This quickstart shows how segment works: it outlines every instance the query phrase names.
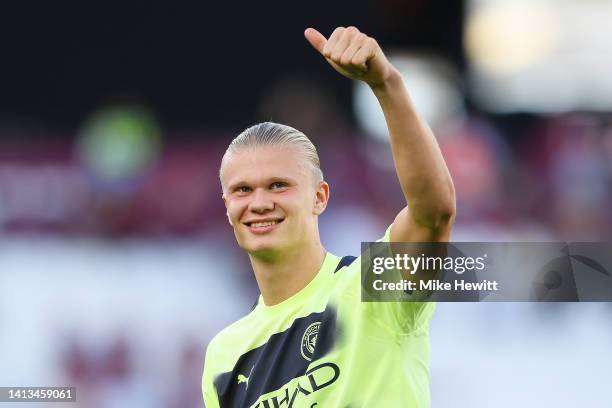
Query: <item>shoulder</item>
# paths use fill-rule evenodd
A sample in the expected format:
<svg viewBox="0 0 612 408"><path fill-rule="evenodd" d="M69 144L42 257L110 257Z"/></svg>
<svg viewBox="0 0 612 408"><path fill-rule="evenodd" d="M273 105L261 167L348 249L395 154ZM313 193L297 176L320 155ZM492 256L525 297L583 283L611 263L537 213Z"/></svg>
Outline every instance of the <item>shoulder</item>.
<svg viewBox="0 0 612 408"><path fill-rule="evenodd" d="M208 350L209 350L221 347L226 344L235 342L244 341L244 335L258 325L258 315L256 312L256 308L255 308L249 312L249 313L238 320L230 324L217 333L209 343Z"/></svg>
<svg viewBox="0 0 612 408"><path fill-rule="evenodd" d="M206 350L206 360L212 365L217 366L217 362L223 364L231 360L236 356L240 356L240 352L245 346L245 339L253 338L253 334L261 323L258 319L258 315L255 308L248 314L227 326L215 335L209 343Z"/></svg>
<svg viewBox="0 0 612 408"><path fill-rule="evenodd" d="M361 253L357 256L353 256L349 255L341 257L337 257L337 265L335 268L334 274L343 275L347 275L351 276L361 271L361 263L365 253ZM386 229L384 235L375 242L390 242L390 236L391 224ZM362 251L368 247L362 247ZM367 248L365 251L367 252Z"/></svg>
<svg viewBox="0 0 612 408"><path fill-rule="evenodd" d="M212 384L214 378L218 375L224 372L230 371L242 354L248 350L250 343L247 339L251 339L256 326L254 322L254 310L252 312L226 327L216 334L208 344L205 351L203 381L204 386Z"/></svg>

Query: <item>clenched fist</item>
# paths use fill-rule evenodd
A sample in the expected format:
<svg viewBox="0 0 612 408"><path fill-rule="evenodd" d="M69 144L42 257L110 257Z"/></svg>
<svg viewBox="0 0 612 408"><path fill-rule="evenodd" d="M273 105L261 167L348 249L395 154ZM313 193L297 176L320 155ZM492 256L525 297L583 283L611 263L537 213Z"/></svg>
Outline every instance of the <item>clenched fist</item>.
<svg viewBox="0 0 612 408"><path fill-rule="evenodd" d="M328 40L318 31L312 28L306 29L304 34L306 38L315 49L324 56L329 63L341 74L351 79L362 80L372 87L382 86L396 70L388 61L377 42L372 38L362 33L355 27L337 27Z"/></svg>

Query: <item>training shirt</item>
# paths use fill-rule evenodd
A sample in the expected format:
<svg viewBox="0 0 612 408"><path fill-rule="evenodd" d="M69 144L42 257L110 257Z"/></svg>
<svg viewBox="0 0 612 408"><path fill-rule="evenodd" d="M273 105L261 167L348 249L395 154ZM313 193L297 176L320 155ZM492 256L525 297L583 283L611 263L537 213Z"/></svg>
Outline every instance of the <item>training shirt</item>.
<svg viewBox="0 0 612 408"><path fill-rule="evenodd" d="M202 385L206 408L247 407L267 408L290 407L324 408L339 407L385 407L429 407L429 348L428 329L429 321L435 307L434 303L406 302L391 302L369 303L361 302L360 256L348 265L340 264L340 257L327 253L320 271L308 285L291 297L276 305L266 306L260 296L257 304L250 314L224 329L212 340L207 348ZM389 227L382 241L389 242Z"/></svg>

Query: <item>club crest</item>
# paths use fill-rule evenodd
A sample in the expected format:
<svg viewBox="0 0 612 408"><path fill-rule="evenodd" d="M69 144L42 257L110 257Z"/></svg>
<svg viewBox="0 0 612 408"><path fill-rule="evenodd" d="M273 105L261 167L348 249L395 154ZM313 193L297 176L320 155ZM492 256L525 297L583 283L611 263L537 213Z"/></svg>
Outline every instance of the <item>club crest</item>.
<svg viewBox="0 0 612 408"><path fill-rule="evenodd" d="M315 348L321 322L314 322L306 329L302 338L301 345L301 354L307 361L311 361Z"/></svg>

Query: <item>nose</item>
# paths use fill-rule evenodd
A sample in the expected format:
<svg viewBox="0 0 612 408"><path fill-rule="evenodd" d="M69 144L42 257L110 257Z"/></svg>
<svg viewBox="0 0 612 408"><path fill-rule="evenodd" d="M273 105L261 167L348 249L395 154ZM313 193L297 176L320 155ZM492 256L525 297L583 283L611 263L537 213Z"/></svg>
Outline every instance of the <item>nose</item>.
<svg viewBox="0 0 612 408"><path fill-rule="evenodd" d="M254 191L252 196L252 200L249 205L250 210L256 213L263 213L274 210L274 203L271 198L269 194L263 189L258 188Z"/></svg>

